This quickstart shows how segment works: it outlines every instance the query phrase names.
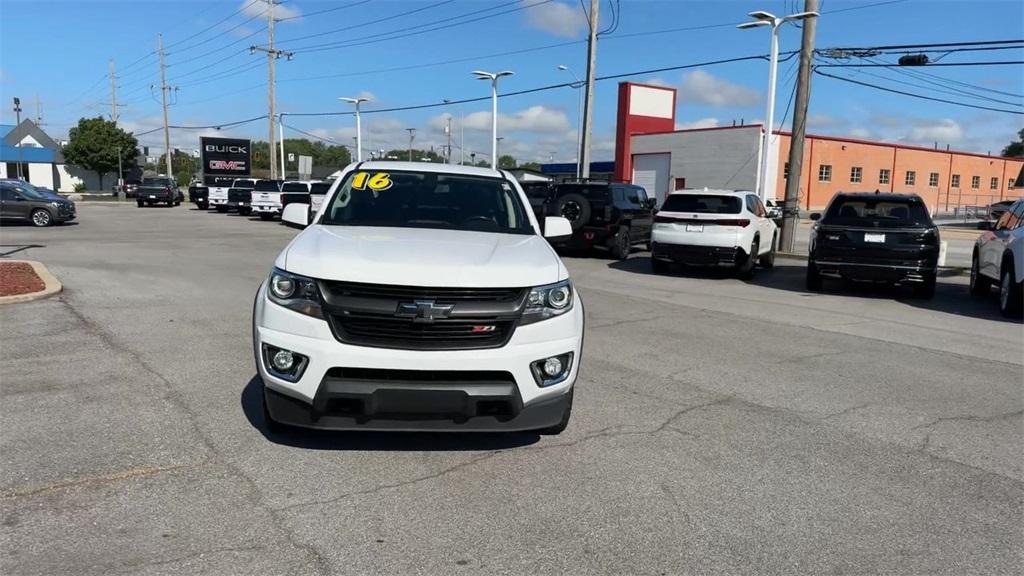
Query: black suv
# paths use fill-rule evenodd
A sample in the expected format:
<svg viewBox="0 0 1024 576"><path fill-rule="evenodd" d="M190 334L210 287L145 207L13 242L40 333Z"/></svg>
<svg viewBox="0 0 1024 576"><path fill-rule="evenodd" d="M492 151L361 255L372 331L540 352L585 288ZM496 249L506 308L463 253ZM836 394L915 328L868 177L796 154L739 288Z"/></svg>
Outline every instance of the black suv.
<svg viewBox="0 0 1024 576"><path fill-rule="evenodd" d="M932 220L923 199L914 194L868 193L840 193L834 197L824 214L811 214L811 220L817 221L811 231L806 279L807 289L814 291L821 290L823 276L857 281L907 284L913 286L915 296L931 299L935 290L940 243L939 230Z"/></svg>
<svg viewBox="0 0 1024 576"><path fill-rule="evenodd" d="M572 249L590 249L595 247L605 249L616 259L627 259L632 247L639 245L649 250L655 200L649 198L644 187L631 184L600 182L573 182L554 185L549 190L545 199L540 198L537 189L528 194L533 208L540 215L559 215L568 219L573 229L572 237L556 246Z"/></svg>

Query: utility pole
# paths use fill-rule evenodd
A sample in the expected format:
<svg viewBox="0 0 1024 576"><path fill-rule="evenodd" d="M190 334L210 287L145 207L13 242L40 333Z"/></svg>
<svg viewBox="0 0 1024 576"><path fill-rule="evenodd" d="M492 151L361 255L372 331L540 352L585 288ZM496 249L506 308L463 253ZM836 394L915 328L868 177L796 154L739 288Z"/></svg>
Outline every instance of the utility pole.
<svg viewBox="0 0 1024 576"><path fill-rule="evenodd" d="M446 120L446 124L445 131L447 138L447 146L446 163L450 164L452 155L452 127L451 116L449 115Z"/></svg>
<svg viewBox="0 0 1024 576"><path fill-rule="evenodd" d="M789 159L789 176L786 181L785 196L783 208L783 224L781 236L781 249L785 252L792 252L799 215L799 197L806 129L806 118L810 94L810 83L812 60L814 50L817 16L804 20L797 82ZM805 0L804 12L818 12L818 0Z"/></svg>
<svg viewBox="0 0 1024 576"><path fill-rule="evenodd" d="M22 168L22 164L23 156L21 143L20 142L16 144L18 151L18 160L16 172L18 178L23 179ZM13 109L16 115L16 126L20 125L20 114L23 110L20 106L20 98L14 96L13 101L14 106Z"/></svg>
<svg viewBox="0 0 1024 576"><path fill-rule="evenodd" d="M600 0L591 0L590 5L587 68L586 72L585 101L583 116L583 124L579 155L581 178L590 178L590 144L592 129L593 108L596 67L597 36Z"/></svg>
<svg viewBox="0 0 1024 576"><path fill-rule="evenodd" d="M275 60L285 55L288 61L293 58L294 53L274 49L274 8L278 0L265 0L268 5L268 24L268 43L267 47L250 46L250 55L257 51L266 52L268 59L268 139L270 154L270 179L277 179L277 166L273 159L273 151L276 144L275 127L276 115L275 76Z"/></svg>
<svg viewBox="0 0 1024 576"><path fill-rule="evenodd" d="M166 84L165 73L165 57L162 38L162 34L158 32L158 48L160 72L161 94L161 100L163 113L164 131L165 156L167 176L173 179L173 171L171 157L172 152L170 148L169 135L169 130L168 107L167 97L170 87Z"/></svg>
<svg viewBox="0 0 1024 576"><path fill-rule="evenodd" d="M115 64L113 59L109 59L108 74L110 80L111 90L111 120L116 126L118 119L116 92L116 83Z"/></svg>
<svg viewBox="0 0 1024 576"><path fill-rule="evenodd" d="M409 133L408 161L412 163L412 146L415 134L416 128L405 128Z"/></svg>

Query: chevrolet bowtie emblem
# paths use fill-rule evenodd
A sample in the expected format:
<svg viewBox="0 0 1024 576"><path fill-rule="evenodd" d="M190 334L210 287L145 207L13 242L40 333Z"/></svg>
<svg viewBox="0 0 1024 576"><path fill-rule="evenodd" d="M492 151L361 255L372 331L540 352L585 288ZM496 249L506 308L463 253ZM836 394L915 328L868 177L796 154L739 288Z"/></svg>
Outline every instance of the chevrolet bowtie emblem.
<svg viewBox="0 0 1024 576"><path fill-rule="evenodd" d="M448 318L454 306L450 304L446 305L437 305L434 300L416 300L412 302L399 303L395 315L397 317L410 318L417 323L432 323L438 319Z"/></svg>

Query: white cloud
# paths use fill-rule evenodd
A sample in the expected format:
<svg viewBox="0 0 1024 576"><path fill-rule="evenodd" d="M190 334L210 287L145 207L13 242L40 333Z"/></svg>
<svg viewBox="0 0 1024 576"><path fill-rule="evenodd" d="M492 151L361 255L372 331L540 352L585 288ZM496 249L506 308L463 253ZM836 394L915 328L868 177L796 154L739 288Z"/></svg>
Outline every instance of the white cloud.
<svg viewBox="0 0 1024 576"><path fill-rule="evenodd" d="M681 102L685 104L700 104L718 107L741 106L752 106L762 103L760 92L715 76L702 70L696 70L684 75L678 93Z"/></svg>
<svg viewBox="0 0 1024 576"><path fill-rule="evenodd" d="M543 4L536 4L529 0L522 0L523 5L535 4L526 10L526 19L529 26L556 36L568 38L576 38L589 27L587 19L579 6L573 3L551 2Z"/></svg>
<svg viewBox="0 0 1024 576"><path fill-rule="evenodd" d="M672 87L672 85L668 82L662 78L653 78L651 79L645 80L641 83L649 85L665 87Z"/></svg>
<svg viewBox="0 0 1024 576"><path fill-rule="evenodd" d="M807 124L808 128L817 129L842 128L848 125L848 121L844 118L836 117L821 113L812 113L807 115Z"/></svg>
<svg viewBox="0 0 1024 576"><path fill-rule="evenodd" d="M720 123L718 118L710 117L693 120L692 122L681 122L676 124L675 129L678 130L693 129L718 127Z"/></svg>
<svg viewBox="0 0 1024 576"><path fill-rule="evenodd" d="M906 136L906 140L913 142L926 144L936 142L951 144L956 144L961 142L964 136L963 131L959 123L951 119L942 119L942 120L919 123L919 125L912 128Z"/></svg>
<svg viewBox="0 0 1024 576"><path fill-rule="evenodd" d="M245 16L256 17L261 16L266 17L267 4L267 0L244 0L240 6ZM301 16L301 12L289 4L276 4L274 8L274 16L276 20L288 18L296 18Z"/></svg>
<svg viewBox="0 0 1024 576"><path fill-rule="evenodd" d="M515 132L550 133L565 132L571 129L571 125L564 112L538 105L511 114L499 113L498 123L500 133ZM487 111L478 111L466 115L464 119L466 130L491 131L491 113ZM443 127L447 113L434 117L429 121L429 125L437 130Z"/></svg>

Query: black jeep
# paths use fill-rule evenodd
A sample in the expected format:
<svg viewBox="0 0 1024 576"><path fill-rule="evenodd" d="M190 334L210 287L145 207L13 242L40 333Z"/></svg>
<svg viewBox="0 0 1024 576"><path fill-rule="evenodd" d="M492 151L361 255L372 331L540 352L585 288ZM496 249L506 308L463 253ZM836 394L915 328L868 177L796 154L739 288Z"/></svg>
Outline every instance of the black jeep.
<svg viewBox="0 0 1024 576"><path fill-rule="evenodd" d="M595 247L608 250L612 257L618 259L627 259L632 247L639 245L649 250L655 203L641 186L630 184L587 181L557 184L551 187L545 199L535 198L537 191L530 197L532 207L543 215L559 215L568 219L574 232L570 239L555 245L559 248L588 250Z"/></svg>

